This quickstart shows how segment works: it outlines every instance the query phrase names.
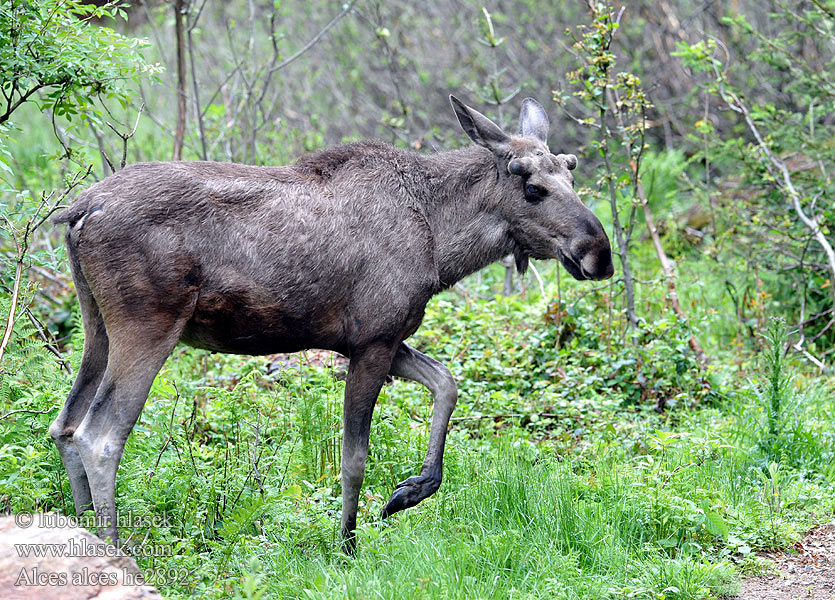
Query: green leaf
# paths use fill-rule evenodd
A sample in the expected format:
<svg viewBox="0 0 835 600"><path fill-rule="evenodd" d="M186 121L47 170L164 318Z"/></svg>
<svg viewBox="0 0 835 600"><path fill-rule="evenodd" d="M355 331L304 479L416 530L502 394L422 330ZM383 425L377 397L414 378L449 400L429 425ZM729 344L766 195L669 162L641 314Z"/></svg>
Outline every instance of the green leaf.
<svg viewBox="0 0 835 600"><path fill-rule="evenodd" d="M281 494L282 497L301 498L302 496L302 491L301 487L297 484L292 484L282 491Z"/></svg>
<svg viewBox="0 0 835 600"><path fill-rule="evenodd" d="M713 535L727 540L730 531L730 528L720 514L710 509L708 503L703 501L702 508L706 518L705 523L705 528Z"/></svg>

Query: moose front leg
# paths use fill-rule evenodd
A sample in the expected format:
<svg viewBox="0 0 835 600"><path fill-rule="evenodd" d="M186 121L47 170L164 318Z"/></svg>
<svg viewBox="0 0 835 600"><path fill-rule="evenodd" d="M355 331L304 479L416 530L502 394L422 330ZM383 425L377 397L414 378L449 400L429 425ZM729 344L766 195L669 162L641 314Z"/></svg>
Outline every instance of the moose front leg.
<svg viewBox="0 0 835 600"><path fill-rule="evenodd" d="M355 530L356 526L359 494L363 482L368 449L371 422L374 406L392 361L393 347L377 346L358 352L352 352L346 382L343 422L343 436L341 465L343 505L341 523L341 531L344 552L352 556L356 550Z"/></svg>
<svg viewBox="0 0 835 600"><path fill-rule="evenodd" d="M383 518L415 505L436 492L442 482L443 454L449 421L457 400L457 390L455 382L449 370L442 364L401 342L392 364L389 374L418 382L430 389L434 397L433 415L427 452L420 474L409 478L397 485L394 492L382 510Z"/></svg>

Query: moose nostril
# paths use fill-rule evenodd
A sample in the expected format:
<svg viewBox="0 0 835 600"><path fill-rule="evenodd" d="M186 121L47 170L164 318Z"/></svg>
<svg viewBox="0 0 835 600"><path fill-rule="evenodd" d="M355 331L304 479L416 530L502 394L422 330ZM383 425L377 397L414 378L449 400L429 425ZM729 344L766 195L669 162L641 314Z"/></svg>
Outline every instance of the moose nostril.
<svg viewBox="0 0 835 600"><path fill-rule="evenodd" d="M602 266L612 265L612 258L611 251L610 247L607 247L598 253L598 263Z"/></svg>
<svg viewBox="0 0 835 600"><path fill-rule="evenodd" d="M584 273L590 278L599 280L611 277L614 271L611 252L608 246L596 250L592 250L586 253L579 262Z"/></svg>
<svg viewBox="0 0 835 600"><path fill-rule="evenodd" d="M614 264L610 259L605 265L604 269L600 275L599 279L608 279L613 276L614 272Z"/></svg>
<svg viewBox="0 0 835 600"><path fill-rule="evenodd" d="M614 267L610 247L607 246L597 253L597 268L596 279L609 279L614 273Z"/></svg>

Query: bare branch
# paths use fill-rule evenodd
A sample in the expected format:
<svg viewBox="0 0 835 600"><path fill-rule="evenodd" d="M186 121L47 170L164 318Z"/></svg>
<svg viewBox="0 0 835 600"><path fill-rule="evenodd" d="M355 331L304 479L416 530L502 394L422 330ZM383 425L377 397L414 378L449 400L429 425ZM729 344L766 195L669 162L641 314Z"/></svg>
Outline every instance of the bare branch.
<svg viewBox="0 0 835 600"><path fill-rule="evenodd" d="M17 243L18 253L18 258L16 266L13 287L11 293L11 302L9 312L3 337L0 341L0 363L1 365L5 350L11 338L12 333L16 320L17 307L23 263L22 256L22 247ZM5 216L3 217L11 228L11 224Z"/></svg>
<svg viewBox="0 0 835 600"><path fill-rule="evenodd" d="M69 194L89 176L94 166L90 164L85 171L76 173L65 189L58 198L49 208L40 220L30 228L28 228L28 234L34 233L46 220L48 220L55 211L62 208L61 203ZM54 191L44 198L51 198L54 193ZM39 209L33 218L37 218L37 215L40 211L40 206ZM45 206L45 200L42 200L42 207Z"/></svg>
<svg viewBox="0 0 835 600"><path fill-rule="evenodd" d="M123 141L123 147L122 158L120 162L120 168L124 168L126 164L127 154L127 148L128 142L135 134L137 130L141 115L145 106L144 102L140 105L133 129L128 133L122 133L112 124L106 121L106 125L118 135ZM112 170L113 166L114 165L110 164ZM108 158L108 163L110 162Z"/></svg>
<svg viewBox="0 0 835 600"><path fill-rule="evenodd" d="M44 83L39 83L28 90L19 96L18 100L13 103L7 103L6 111L0 117L0 124L1 124L8 120L13 112L29 99L30 96L47 85ZM11 94L9 98L11 99Z"/></svg>
<svg viewBox="0 0 835 600"><path fill-rule="evenodd" d="M0 421L14 414L22 413L33 414L46 414L52 412L53 408L49 408L51 409L39 410L21 409L13 410L0 416Z"/></svg>
<svg viewBox="0 0 835 600"><path fill-rule="evenodd" d="M284 68L296 60L311 48L340 20L352 10L358 0L351 0L339 14L333 19L303 47L295 53L280 63L270 69L269 73L271 74Z"/></svg>
<svg viewBox="0 0 835 600"><path fill-rule="evenodd" d="M34 314L28 307L24 307L24 311L32 324L36 329L44 344L47 349L58 358L59 363L68 373L72 375L73 371L72 367L68 361L59 350L58 345L54 338L47 328ZM13 293L5 284L3 287L8 293Z"/></svg>

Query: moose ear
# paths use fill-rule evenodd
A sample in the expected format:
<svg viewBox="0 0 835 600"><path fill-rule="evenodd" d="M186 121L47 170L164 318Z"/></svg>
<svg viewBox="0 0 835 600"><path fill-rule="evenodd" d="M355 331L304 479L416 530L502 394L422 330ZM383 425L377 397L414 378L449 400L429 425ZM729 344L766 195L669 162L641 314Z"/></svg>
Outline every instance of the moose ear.
<svg viewBox="0 0 835 600"><path fill-rule="evenodd" d="M495 153L505 153L510 138L501 128L488 118L477 111L467 106L454 96L450 95L450 101L462 128L472 141L491 150Z"/></svg>
<svg viewBox="0 0 835 600"><path fill-rule="evenodd" d="M534 137L538 139L543 143L547 143L547 139L549 127L549 120L543 107L535 100L531 98L525 98L522 104L520 115L520 122L519 131L521 135L529 137Z"/></svg>

